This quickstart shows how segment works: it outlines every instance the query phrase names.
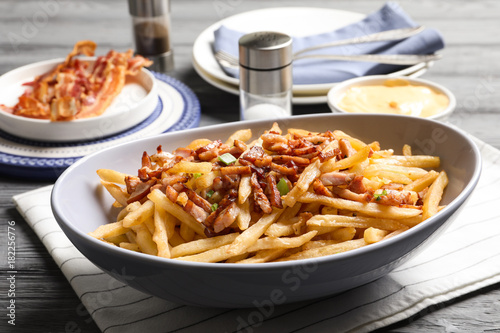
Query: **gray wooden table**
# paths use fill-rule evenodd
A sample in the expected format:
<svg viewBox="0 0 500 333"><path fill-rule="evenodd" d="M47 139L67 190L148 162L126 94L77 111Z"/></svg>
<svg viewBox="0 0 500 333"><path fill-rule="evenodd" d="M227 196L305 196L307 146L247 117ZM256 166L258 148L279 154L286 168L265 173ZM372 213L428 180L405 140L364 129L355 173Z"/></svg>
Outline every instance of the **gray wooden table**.
<svg viewBox="0 0 500 333"><path fill-rule="evenodd" d="M444 57L423 77L445 85L457 95L458 105L451 122L500 150L500 1L492 0L467 1L463 0L415 1L400 1L402 6L417 22L441 30L446 42ZM132 47L131 26L125 0L92 1L74 0L1 0L0 5L0 74L29 63L59 57L66 54L77 40L88 39L96 41L103 52L111 48L123 51ZM6 293L8 288L4 273L0 280L0 332L98 332L99 330L42 244L15 209L11 201L13 195L43 186L50 183L0 177L0 270L6 272L7 221L16 221L17 270L16 289L16 327L6 324ZM171 75L185 83L194 91L200 100L202 112L201 126L238 120L238 97L214 88L198 76L191 63L191 51L194 40L206 27L223 18L237 13L260 8L284 6L305 6L305 1L195 0L173 0L172 5L172 24L176 69ZM500 283L447 303L427 309L413 317L383 330L394 332L487 332L500 332ZM307 6L333 8L368 13L382 7L383 1L314 0L307 2ZM294 114L330 112L326 104L294 106Z"/></svg>

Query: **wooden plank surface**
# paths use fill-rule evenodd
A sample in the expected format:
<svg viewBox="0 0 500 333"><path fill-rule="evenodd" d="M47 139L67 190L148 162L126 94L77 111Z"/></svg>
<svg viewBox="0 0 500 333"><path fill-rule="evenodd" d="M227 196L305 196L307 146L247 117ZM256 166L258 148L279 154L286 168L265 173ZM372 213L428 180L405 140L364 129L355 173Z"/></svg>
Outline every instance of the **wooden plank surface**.
<svg viewBox="0 0 500 333"><path fill-rule="evenodd" d="M446 44L442 59L422 77L444 84L457 95L458 108L450 121L470 133L500 149L500 57L500 1L492 0L467 1L463 0L424 1L399 1L403 8L419 23L436 28L443 34ZM102 53L111 48L122 51L132 47L131 26L126 1L120 0L95 1L29 0L2 0L0 4L0 75L24 64L64 56L78 39L91 39L97 42ZM17 270L16 289L16 328L6 326L5 306L7 283L3 274L0 283L1 317L0 332L98 332L99 330L42 244L15 209L11 201L13 195L49 184L48 182L37 182L0 177L0 270L6 271L7 221L16 221ZM172 2L172 24L176 69L171 75L186 83L198 96L202 110L202 126L217 123L238 120L238 97L216 89L201 79L193 69L191 61L191 48L196 37L208 26L225 17L249 10L282 6L306 6L305 2L297 0L278 1L222 0L185 0ZM382 331L394 332L500 332L500 283L448 303L426 309L417 315ZM336 1L315 0L307 2L307 6L333 8L368 13L383 5L383 1L359 0L355 1L341 0ZM294 107L294 114L330 112L326 104Z"/></svg>

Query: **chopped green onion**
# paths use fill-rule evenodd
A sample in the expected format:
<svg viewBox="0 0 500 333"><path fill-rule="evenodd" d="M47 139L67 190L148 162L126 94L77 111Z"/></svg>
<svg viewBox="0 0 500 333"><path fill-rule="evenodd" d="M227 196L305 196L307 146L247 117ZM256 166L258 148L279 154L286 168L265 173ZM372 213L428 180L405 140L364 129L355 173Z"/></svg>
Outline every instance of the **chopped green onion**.
<svg viewBox="0 0 500 333"><path fill-rule="evenodd" d="M374 194L374 197L376 201L377 201L381 200L381 196L383 196L387 195L387 191L385 189L381 192L383 193L378 194Z"/></svg>
<svg viewBox="0 0 500 333"><path fill-rule="evenodd" d="M213 203L211 206L211 210L214 211L216 211L218 207L218 203Z"/></svg>
<svg viewBox="0 0 500 333"><path fill-rule="evenodd" d="M193 176L195 179L200 177L203 175L200 173L194 173Z"/></svg>
<svg viewBox="0 0 500 333"><path fill-rule="evenodd" d="M222 162L227 165L229 165L236 162L237 160L233 155L229 153L226 153L218 157L218 160Z"/></svg>
<svg viewBox="0 0 500 333"><path fill-rule="evenodd" d="M206 192L206 196L207 198L211 198L214 193L214 191L212 190L208 190L210 191Z"/></svg>
<svg viewBox="0 0 500 333"><path fill-rule="evenodd" d="M279 191L281 196L283 196L287 194L290 190L288 184L284 178L281 178L277 184L278 191Z"/></svg>

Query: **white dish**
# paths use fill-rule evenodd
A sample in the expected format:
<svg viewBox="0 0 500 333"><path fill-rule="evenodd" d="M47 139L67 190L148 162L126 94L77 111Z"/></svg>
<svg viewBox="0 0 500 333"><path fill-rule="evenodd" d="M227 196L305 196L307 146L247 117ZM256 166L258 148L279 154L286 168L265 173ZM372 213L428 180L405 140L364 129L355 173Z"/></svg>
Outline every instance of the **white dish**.
<svg viewBox="0 0 500 333"><path fill-rule="evenodd" d="M197 127L200 119L200 107L198 99L189 87L172 77L159 73L152 72L157 81L158 93L155 100L156 106L150 116L138 124L122 132L109 136L102 136L90 141L74 142L44 142L22 139L0 130L0 174L3 176L35 179L54 180L69 166L85 155L116 145L158 134Z"/></svg>
<svg viewBox="0 0 500 333"><path fill-rule="evenodd" d="M154 110L158 102L157 83L152 74L146 69L142 69L141 73L136 78L127 78L127 82L121 92L102 115L96 117L62 122L53 122L43 119L36 119L12 115L0 110L0 129L8 133L22 138L39 141L64 142L92 140L96 138L115 134L130 128L148 118ZM37 76L47 72L57 64L65 60L61 58L38 62L15 69L5 74L0 77L0 103L9 106L14 106L18 101L18 97L24 93L25 89L22 84L31 81ZM94 58L82 58L91 62Z"/></svg>
<svg viewBox="0 0 500 333"><path fill-rule="evenodd" d="M134 174L141 165L140 158L144 151L153 151L161 143L165 152L186 145L195 138L224 139L238 129L251 128L253 133L261 133L272 125L273 120L236 122L157 136L135 141L97 152L78 161L59 177L52 191L51 202L53 213L62 230L79 251L92 262L117 279L143 292L181 304L226 308L254 307L258 304L274 304L275 294L279 293L279 304L308 300L342 292L378 279L419 253L439 235L453 220L479 180L481 168L481 158L479 150L466 134L447 125L426 119L389 115L323 114L285 118L279 121L281 128L301 128L318 131L340 129L366 142L379 141L382 147L400 150L403 144L428 140L436 130L448 139L436 144L432 154L441 157L442 167L448 173L449 183L443 199L444 208L431 218L395 237L358 249L319 258L270 263L244 264L204 263L168 259L135 252L107 244L88 235L99 226L111 222L110 208L115 199L105 193L96 174L97 169L104 168ZM290 288L292 280L296 287L300 282L300 288ZM393 288L398 288L397 280Z"/></svg>
<svg viewBox="0 0 500 333"><path fill-rule="evenodd" d="M206 81L215 87L222 90L235 95L239 95L239 86L235 86L227 83L211 76L207 73L201 69L197 63L193 61L194 68L197 73ZM293 96L292 100L293 104L299 105L316 104L322 104L327 102L326 94L322 94L317 96L313 95L309 96Z"/></svg>
<svg viewBox="0 0 500 333"><path fill-rule="evenodd" d="M347 80L337 85L328 92L327 99L328 104L332 112L343 113L352 113L340 108L339 103L348 89L355 86L383 85L386 80L395 77L388 75L374 75L372 76L366 76ZM448 106L440 112L427 118L428 119L443 121L447 119L456 107L456 99L453 93L445 87L436 83L427 80L407 77L402 77L403 79L408 81L410 84L420 86L427 86L433 90L441 93L447 97L449 102Z"/></svg>
<svg viewBox="0 0 500 333"><path fill-rule="evenodd" d="M230 84L226 82L213 77L208 73L203 70L199 64L193 59L193 66L195 70L204 80L212 85L217 88L232 94L237 95L239 94L239 86ZM320 104L327 103L327 92L318 92L317 95L310 94L299 95L296 91L293 95L292 102L296 105L305 105ZM427 65L412 73L410 73L405 77L417 77L421 75L428 69ZM432 66L432 63L427 64ZM390 74L391 77L395 74ZM335 85L331 86L334 87Z"/></svg>
<svg viewBox="0 0 500 333"><path fill-rule="evenodd" d="M260 30L271 30L285 33L296 36L305 36L334 30L363 19L366 15L348 11L322 8L300 7L282 7L256 10L242 13L224 19L212 25L203 31L196 39L193 46L193 62L207 74L216 79L234 86L239 86L239 79L227 75L220 67L215 59L213 49L214 33L222 24L229 28L243 32L252 32ZM327 84L293 85L293 94L324 95L337 83L329 83ZM391 74L398 76L405 76L429 67L431 63L420 63Z"/></svg>

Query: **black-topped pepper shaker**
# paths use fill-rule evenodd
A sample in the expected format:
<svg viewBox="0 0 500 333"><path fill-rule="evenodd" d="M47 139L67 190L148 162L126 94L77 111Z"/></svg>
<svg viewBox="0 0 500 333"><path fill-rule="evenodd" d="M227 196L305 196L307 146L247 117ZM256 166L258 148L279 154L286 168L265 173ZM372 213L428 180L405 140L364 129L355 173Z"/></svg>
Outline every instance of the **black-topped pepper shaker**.
<svg viewBox="0 0 500 333"><path fill-rule="evenodd" d="M134 41L136 53L146 57L150 59L154 62L150 69L160 72L167 72L173 70L174 66L173 59L173 50L171 49L170 34L170 4L169 0L128 0L129 12L132 17Z"/></svg>
<svg viewBox="0 0 500 333"><path fill-rule="evenodd" d="M292 40L290 36L281 33L265 31L247 34L239 39L240 86L240 118L243 120L268 118L266 119L282 118L291 115L292 93Z"/></svg>

